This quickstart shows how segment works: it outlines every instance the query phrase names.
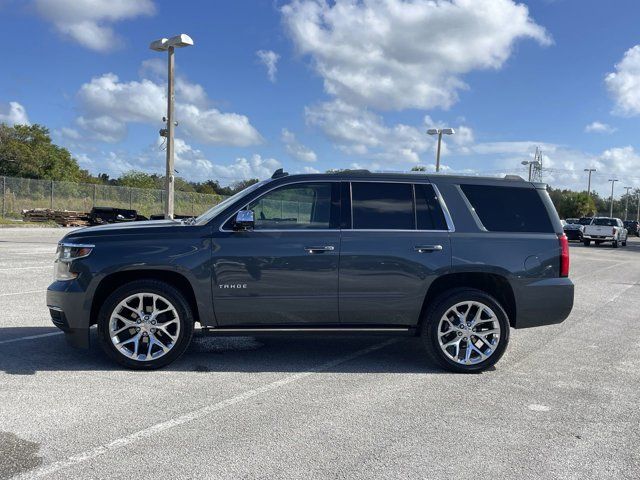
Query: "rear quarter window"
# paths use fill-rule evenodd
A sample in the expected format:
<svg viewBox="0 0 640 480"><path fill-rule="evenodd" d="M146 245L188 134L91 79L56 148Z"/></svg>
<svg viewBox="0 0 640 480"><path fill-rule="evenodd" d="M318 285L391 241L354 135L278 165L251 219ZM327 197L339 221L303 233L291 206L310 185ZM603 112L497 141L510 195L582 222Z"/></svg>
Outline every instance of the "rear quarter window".
<svg viewBox="0 0 640 480"><path fill-rule="evenodd" d="M461 190L467 198L484 227L489 231L502 232L553 233L554 229L544 204L536 189L497 186L477 185L460 185Z"/></svg>

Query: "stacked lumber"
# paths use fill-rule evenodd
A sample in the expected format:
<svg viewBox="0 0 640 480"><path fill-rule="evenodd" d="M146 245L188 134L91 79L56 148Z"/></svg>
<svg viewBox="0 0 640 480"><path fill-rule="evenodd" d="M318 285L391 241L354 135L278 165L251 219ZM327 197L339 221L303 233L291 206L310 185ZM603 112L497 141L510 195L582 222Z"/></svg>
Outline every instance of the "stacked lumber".
<svg viewBox="0 0 640 480"><path fill-rule="evenodd" d="M28 210L23 210L22 214L25 221L36 222L46 222L53 221L58 224L65 227L80 226L84 226L89 225L89 220L88 213L75 211L63 210L56 210L40 208Z"/></svg>

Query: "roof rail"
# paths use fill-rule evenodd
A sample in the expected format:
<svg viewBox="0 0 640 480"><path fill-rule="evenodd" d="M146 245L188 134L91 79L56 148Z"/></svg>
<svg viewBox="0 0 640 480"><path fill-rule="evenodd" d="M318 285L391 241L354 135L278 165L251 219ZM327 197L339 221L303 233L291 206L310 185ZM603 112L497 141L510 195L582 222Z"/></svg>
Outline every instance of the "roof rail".
<svg viewBox="0 0 640 480"><path fill-rule="evenodd" d="M330 174L350 175L367 174L371 174L370 170L364 169L336 169L326 172Z"/></svg>
<svg viewBox="0 0 640 480"><path fill-rule="evenodd" d="M271 177L273 179L284 177L289 175L288 172L284 172L283 169L284 168L280 168L276 170Z"/></svg>

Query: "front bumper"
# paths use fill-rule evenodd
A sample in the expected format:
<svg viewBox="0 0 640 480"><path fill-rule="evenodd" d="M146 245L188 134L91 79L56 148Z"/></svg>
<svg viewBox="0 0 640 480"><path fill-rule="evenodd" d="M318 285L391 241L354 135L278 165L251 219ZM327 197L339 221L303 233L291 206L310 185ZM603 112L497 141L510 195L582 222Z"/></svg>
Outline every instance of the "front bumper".
<svg viewBox="0 0 640 480"><path fill-rule="evenodd" d="M56 281L49 286L46 296L46 303L49 309L53 324L64 332L68 343L72 346L79 348L89 348L89 331L90 319L89 310L85 305L86 293L76 281Z"/></svg>
<svg viewBox="0 0 640 480"><path fill-rule="evenodd" d="M568 317L572 309L574 301L574 285L569 278L550 278L518 286L514 289L516 297L516 317L513 327L519 329L561 323Z"/></svg>

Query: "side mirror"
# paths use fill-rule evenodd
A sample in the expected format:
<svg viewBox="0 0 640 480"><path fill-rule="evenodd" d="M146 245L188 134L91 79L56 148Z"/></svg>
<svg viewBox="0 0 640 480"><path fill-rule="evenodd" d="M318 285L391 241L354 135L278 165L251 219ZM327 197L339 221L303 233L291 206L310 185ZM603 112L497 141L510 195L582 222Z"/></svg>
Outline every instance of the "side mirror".
<svg viewBox="0 0 640 480"><path fill-rule="evenodd" d="M254 212L251 210L240 210L236 215L234 225L234 230L239 231L244 231L253 230L255 225L254 216Z"/></svg>

